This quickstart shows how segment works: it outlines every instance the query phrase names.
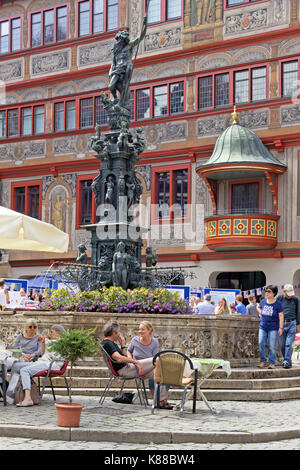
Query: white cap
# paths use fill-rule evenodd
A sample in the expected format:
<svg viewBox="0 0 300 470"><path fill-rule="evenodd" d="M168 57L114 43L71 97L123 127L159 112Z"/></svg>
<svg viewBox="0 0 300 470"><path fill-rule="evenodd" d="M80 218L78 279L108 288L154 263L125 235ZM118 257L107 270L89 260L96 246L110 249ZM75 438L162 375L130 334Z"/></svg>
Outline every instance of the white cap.
<svg viewBox="0 0 300 470"><path fill-rule="evenodd" d="M288 284L287 283L284 287L284 289L283 289L285 293L289 296L291 296L295 295L294 289L292 285Z"/></svg>

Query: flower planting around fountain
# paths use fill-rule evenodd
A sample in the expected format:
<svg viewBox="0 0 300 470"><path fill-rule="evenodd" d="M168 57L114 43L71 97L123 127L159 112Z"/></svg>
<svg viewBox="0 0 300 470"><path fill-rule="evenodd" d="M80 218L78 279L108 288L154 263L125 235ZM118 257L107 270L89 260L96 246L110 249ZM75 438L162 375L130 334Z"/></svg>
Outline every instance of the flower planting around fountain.
<svg viewBox="0 0 300 470"><path fill-rule="evenodd" d="M166 289L160 288L155 289L145 288L137 288L133 290L125 290L120 287L104 288L100 291L86 291L74 293L66 289L61 289L49 291L48 297L41 303L40 310L47 310L77 312L143 313L154 314L191 314L192 311L187 301L181 298L179 292L171 292Z"/></svg>

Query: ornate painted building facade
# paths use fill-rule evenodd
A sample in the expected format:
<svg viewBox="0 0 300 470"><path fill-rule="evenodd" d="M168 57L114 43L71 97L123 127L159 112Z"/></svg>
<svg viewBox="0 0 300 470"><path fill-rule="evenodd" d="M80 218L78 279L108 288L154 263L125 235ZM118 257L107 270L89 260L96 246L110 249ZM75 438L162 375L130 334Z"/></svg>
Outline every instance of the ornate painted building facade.
<svg viewBox="0 0 300 470"><path fill-rule="evenodd" d="M143 202L157 207L150 208L144 221L151 229L151 244L156 247L160 265L193 266L197 277L192 286L256 288L267 283L300 285L300 213L299 196L300 108L297 94L300 76L300 2L295 0L151 0L148 12L148 29L137 58L131 86L133 131L141 127L148 146L137 165L138 175L144 187ZM68 253L51 259L49 254L10 252L3 256L1 275L17 278L34 276L58 259L74 261L78 245L83 242L89 244L89 236L83 226L96 221L96 210L91 189L92 180L97 174L99 163L89 145L97 122L106 127L106 118L99 94L108 89L113 39L118 30L129 28L132 39L140 34L145 7L145 0L1 0L0 5L0 77L2 81L0 107L0 160L1 204L54 224L71 235ZM239 112L238 124L254 133L278 162L276 168L266 165L249 173L232 168L231 161L218 171L204 175L199 169L208 162L214 151L217 139L229 126L234 104ZM182 236L181 222L186 228L204 236L202 244L188 243ZM178 214L172 210L172 204L179 208Z"/></svg>

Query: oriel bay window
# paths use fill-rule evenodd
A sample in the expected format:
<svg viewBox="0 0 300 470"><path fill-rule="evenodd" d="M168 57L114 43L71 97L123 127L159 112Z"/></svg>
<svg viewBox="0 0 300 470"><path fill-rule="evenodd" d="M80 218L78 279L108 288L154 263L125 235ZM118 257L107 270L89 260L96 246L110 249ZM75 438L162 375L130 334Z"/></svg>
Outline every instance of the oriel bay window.
<svg viewBox="0 0 300 470"><path fill-rule="evenodd" d="M141 120L156 117L160 117L182 113L185 111L185 90L184 81L175 82L137 89L131 91L131 115L134 120Z"/></svg>
<svg viewBox="0 0 300 470"><path fill-rule="evenodd" d="M256 180L257 181L253 181L234 183L230 183L230 204L231 214L259 214L261 209L260 198L260 181Z"/></svg>
<svg viewBox="0 0 300 470"><path fill-rule="evenodd" d="M31 13L31 20L30 24L31 32L31 45L32 47L44 45L60 41L66 40L68 33L68 12L67 5L63 5L37 12Z"/></svg>
<svg viewBox="0 0 300 470"><path fill-rule="evenodd" d="M188 205L190 201L189 197L190 191L189 185L190 177L190 171L189 167L177 166L166 170L154 169L154 189L152 195L152 201L154 209L152 213L156 220L172 220L184 218L188 216Z"/></svg>
<svg viewBox="0 0 300 470"><path fill-rule="evenodd" d="M14 183L12 186L12 209L29 216L37 219L41 219L41 181L35 181L37 182L30 181L32 182Z"/></svg>
<svg viewBox="0 0 300 470"><path fill-rule="evenodd" d="M113 30L118 28L119 22L119 0L84 0L78 2L78 36L82 36L92 34Z"/></svg>

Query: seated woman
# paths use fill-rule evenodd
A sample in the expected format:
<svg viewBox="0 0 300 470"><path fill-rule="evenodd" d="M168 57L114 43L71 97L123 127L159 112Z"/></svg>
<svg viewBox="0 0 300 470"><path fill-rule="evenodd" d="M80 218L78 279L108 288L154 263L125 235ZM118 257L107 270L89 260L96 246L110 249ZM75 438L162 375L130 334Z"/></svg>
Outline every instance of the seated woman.
<svg viewBox="0 0 300 470"><path fill-rule="evenodd" d="M215 308L214 314L215 313L216 315L223 314L230 314L229 308L228 307L227 302L225 298L220 298L218 304Z"/></svg>
<svg viewBox="0 0 300 470"><path fill-rule="evenodd" d="M42 346L42 354L41 358L37 361L32 363L18 363L18 367L15 363L12 368L12 373L20 373L22 382L22 386L25 393L25 396L23 401L17 404L17 406L25 407L34 405L33 404L30 393L31 389L31 377L37 373L46 369L48 369L52 361L55 360L52 366L53 369L58 370L61 368L65 360L56 354L48 352L47 350L49 346L55 339L59 337L62 331L65 331L64 327L60 325L53 325L51 329L50 335L50 339L44 336L40 337L39 341L41 342Z"/></svg>
<svg viewBox="0 0 300 470"><path fill-rule="evenodd" d="M125 340L120 333L120 324L116 321L108 321L104 327L104 339L102 343L103 347L107 353L117 364L114 364L114 368L119 375L123 377L135 377L137 374L142 375L147 379L153 379L154 375L153 357L146 358L138 360L129 357L125 344ZM160 386L160 402L159 404L160 408L169 409L173 408L167 401L167 390L165 386ZM115 340L118 340L121 347L116 344Z"/></svg>
<svg viewBox="0 0 300 470"><path fill-rule="evenodd" d="M12 346L9 346L8 349L18 349L22 350L22 361L16 364L21 364L36 360L41 356L41 352L42 346L38 339L41 338L41 335L37 333L38 326L36 320L31 318L26 321L24 328L24 332L18 335ZM12 358L7 358L6 363L7 370L11 369L14 362L16 363L16 359Z"/></svg>
<svg viewBox="0 0 300 470"><path fill-rule="evenodd" d="M139 326L139 332L140 336L136 336L132 339L127 351L128 351L128 356L134 359L139 360L151 357L152 359L159 351L159 346L158 341L151 336L153 329L151 323L147 321L142 321ZM153 398L154 392L154 380L149 378L149 388Z"/></svg>

